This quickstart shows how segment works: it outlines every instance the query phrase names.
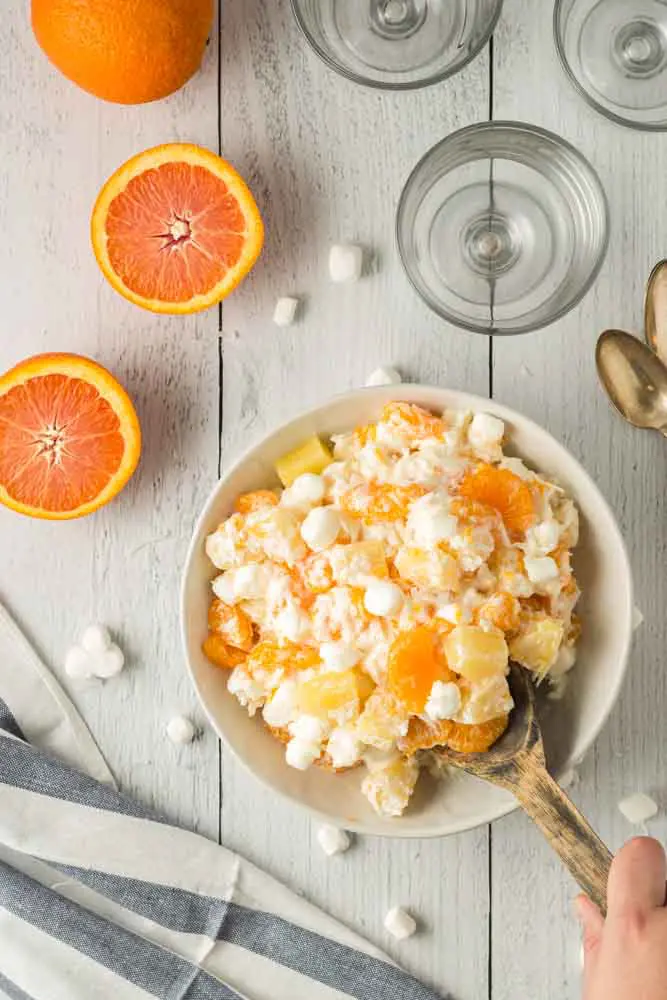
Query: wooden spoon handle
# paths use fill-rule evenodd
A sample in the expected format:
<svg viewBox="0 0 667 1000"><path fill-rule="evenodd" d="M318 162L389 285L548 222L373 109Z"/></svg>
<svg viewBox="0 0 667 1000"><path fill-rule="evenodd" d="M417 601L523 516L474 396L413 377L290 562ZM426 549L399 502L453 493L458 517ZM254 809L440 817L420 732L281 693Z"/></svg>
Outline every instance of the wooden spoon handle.
<svg viewBox="0 0 667 1000"><path fill-rule="evenodd" d="M605 915L606 911L607 885L612 858L612 854L562 789L543 767L536 766L531 762L524 771L518 784L513 791L525 811L541 830L581 888Z"/></svg>

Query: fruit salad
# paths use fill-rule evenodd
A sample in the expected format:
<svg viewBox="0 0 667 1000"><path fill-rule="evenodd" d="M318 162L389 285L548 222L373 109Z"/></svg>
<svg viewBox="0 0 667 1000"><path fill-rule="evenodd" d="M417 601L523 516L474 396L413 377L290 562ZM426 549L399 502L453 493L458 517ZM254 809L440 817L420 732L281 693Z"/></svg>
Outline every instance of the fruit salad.
<svg viewBox="0 0 667 1000"><path fill-rule="evenodd" d="M485 413L447 412L439 416L405 402L390 402L372 423L324 442L315 437L276 464L282 489L262 489L239 497L234 511L206 541L207 555L217 569L204 650L211 663L228 672L227 687L251 716L257 713L284 749L287 765L304 771L315 764L337 773L359 767L361 790L378 814L398 818L406 809L430 750L445 746L460 752L484 753L504 734L513 704L507 677L512 660L560 695L574 661L579 626L574 610L580 593L571 568L571 553L578 539L578 511L563 490L503 451L504 422Z"/></svg>

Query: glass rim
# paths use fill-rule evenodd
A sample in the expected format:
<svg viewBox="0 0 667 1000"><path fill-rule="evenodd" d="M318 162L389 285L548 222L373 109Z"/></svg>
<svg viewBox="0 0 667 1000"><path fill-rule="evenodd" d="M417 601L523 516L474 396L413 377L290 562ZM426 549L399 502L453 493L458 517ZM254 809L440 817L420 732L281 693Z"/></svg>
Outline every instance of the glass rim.
<svg viewBox="0 0 667 1000"><path fill-rule="evenodd" d="M568 79L579 94L592 109L617 125L636 131L658 133L667 131L667 119L662 123L647 123L637 122L614 112L597 100L583 85L575 73L566 54L561 28L564 6L567 0L555 0L553 19L553 28L555 44L560 63Z"/></svg>
<svg viewBox="0 0 667 1000"><path fill-rule="evenodd" d="M430 148L420 159L410 173L403 187L396 212L395 237L404 271L411 285L422 301L442 319L456 327L472 333L495 337L510 337L539 331L560 320L581 303L595 283L606 260L609 248L612 222L608 195L597 170L584 154L566 139L543 127L524 122L508 120L491 120L466 126L450 134ZM418 284L408 263L408 252L403 234L403 221L407 199L416 178L424 167L435 154L454 140L472 133L491 132L502 129L547 139L574 157L587 174L598 194L602 213L603 233L600 247L590 273L577 294L547 318L539 322L517 325L505 330L497 329L488 325L484 326L461 317L454 318L429 292Z"/></svg>
<svg viewBox="0 0 667 1000"><path fill-rule="evenodd" d="M328 67L351 82L373 90L384 90L396 92L414 91L434 86L454 76L475 60L490 40L496 28L501 15L505 0L493 0L496 7L489 26L482 36L467 60L457 66L448 68L419 80L386 82L371 79L345 67L330 55L314 38L306 24L301 11L300 0L290 0L292 11L299 29L313 51Z"/></svg>

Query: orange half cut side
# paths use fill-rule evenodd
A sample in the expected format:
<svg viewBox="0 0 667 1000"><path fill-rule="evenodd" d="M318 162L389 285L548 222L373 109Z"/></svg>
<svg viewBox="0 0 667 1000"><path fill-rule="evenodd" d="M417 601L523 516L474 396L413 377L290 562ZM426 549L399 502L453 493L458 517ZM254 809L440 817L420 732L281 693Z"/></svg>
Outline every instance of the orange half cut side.
<svg viewBox="0 0 667 1000"><path fill-rule="evenodd" d="M120 492L135 471L141 451L141 433L138 419L130 398L122 387L108 371L90 359L68 354L45 354L26 360L0 377L0 503L22 514L48 520L69 520L90 514L108 502Z"/></svg>
<svg viewBox="0 0 667 1000"><path fill-rule="evenodd" d="M91 230L93 248L100 267L114 289L134 304L156 313L189 314L209 308L224 299L250 271L259 257L264 241L264 226L254 198L239 173L228 163L208 150L189 144L169 144L146 151L131 159L108 180L99 196L93 212Z"/></svg>

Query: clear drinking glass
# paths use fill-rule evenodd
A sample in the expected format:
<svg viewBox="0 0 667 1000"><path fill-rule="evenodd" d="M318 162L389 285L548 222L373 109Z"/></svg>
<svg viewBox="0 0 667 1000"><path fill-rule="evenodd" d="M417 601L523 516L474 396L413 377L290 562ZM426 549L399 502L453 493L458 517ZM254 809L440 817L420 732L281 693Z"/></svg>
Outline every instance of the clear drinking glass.
<svg viewBox="0 0 667 1000"><path fill-rule="evenodd" d="M431 150L414 169L401 196L397 220L397 234L400 253L410 281L429 306L446 320L465 329L486 334L519 334L539 329L567 313L588 292L604 260L608 242L609 215L606 197L596 172L578 151L552 133L521 123L489 122L459 130Z"/></svg>
<svg viewBox="0 0 667 1000"><path fill-rule="evenodd" d="M554 29L557 48L564 67L577 89L594 108L618 123L642 130L667 130L667 0L556 0L554 12Z"/></svg>
<svg viewBox="0 0 667 1000"><path fill-rule="evenodd" d="M297 22L316 53L331 67L354 82L374 87L400 90L421 87L436 83L457 72L477 55L491 36L501 11L503 0L291 0Z"/></svg>

